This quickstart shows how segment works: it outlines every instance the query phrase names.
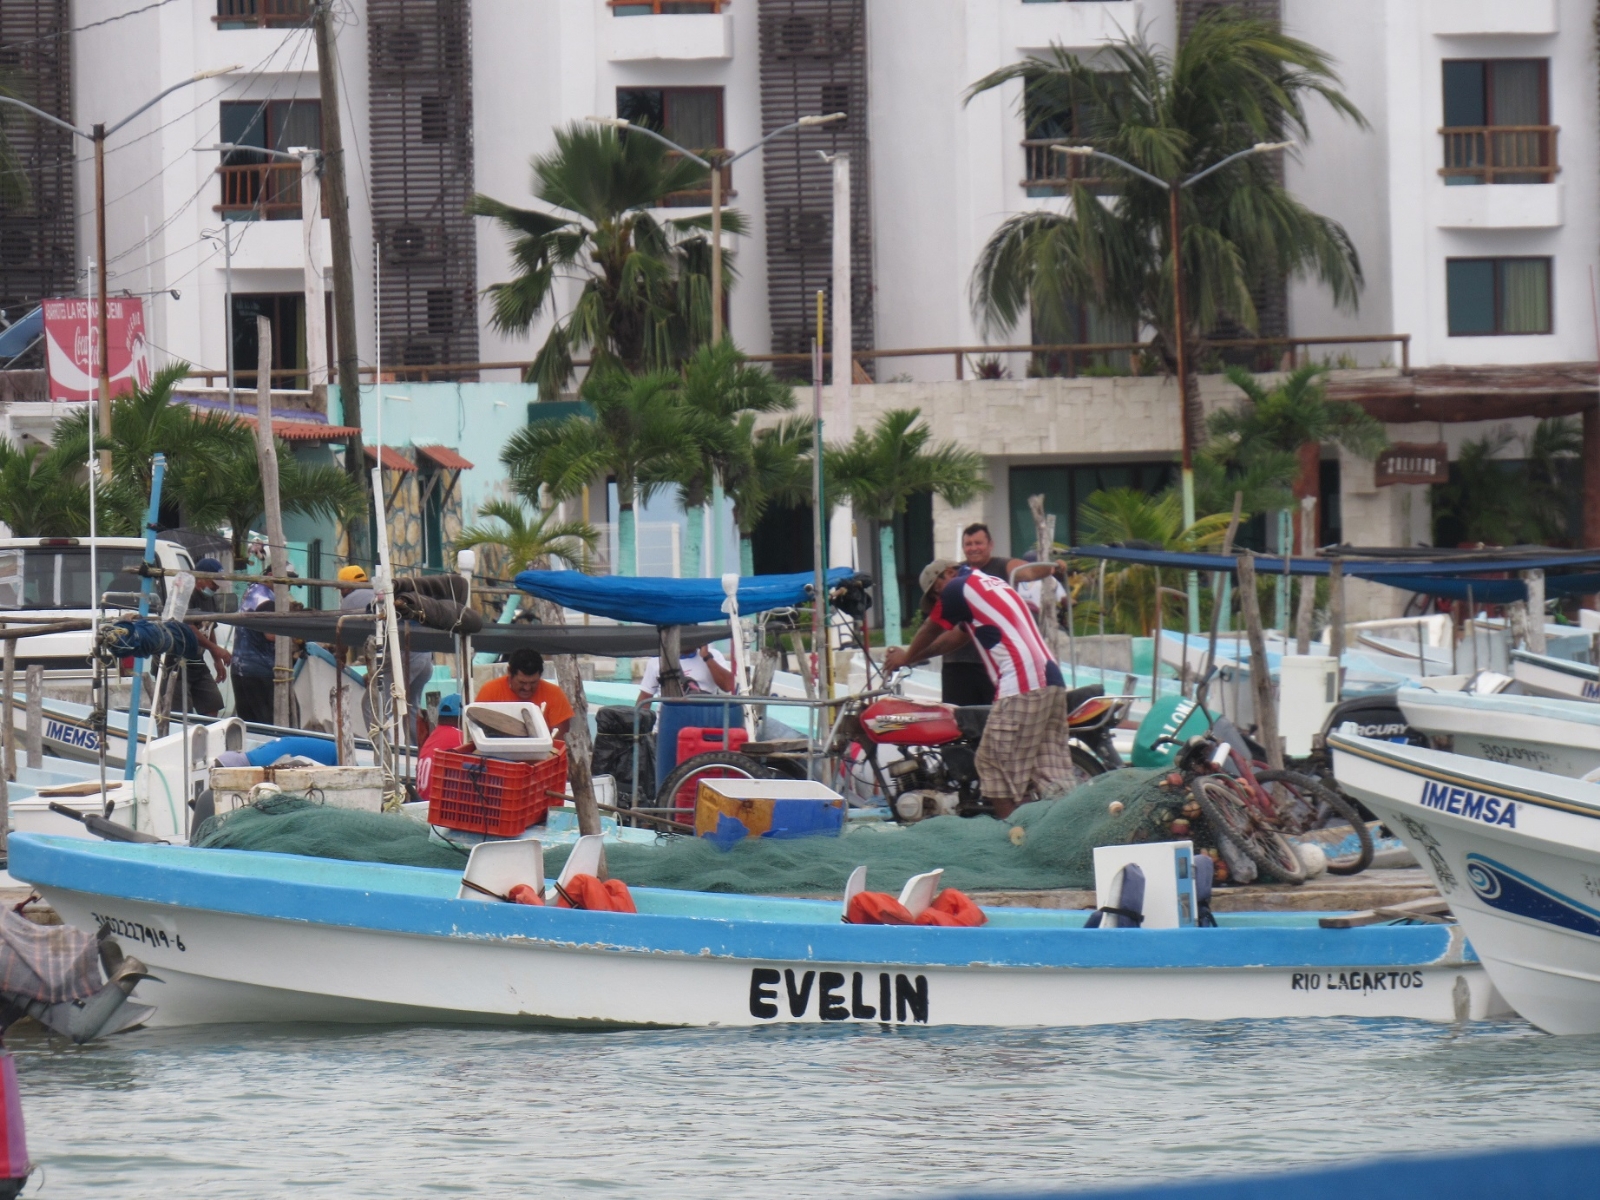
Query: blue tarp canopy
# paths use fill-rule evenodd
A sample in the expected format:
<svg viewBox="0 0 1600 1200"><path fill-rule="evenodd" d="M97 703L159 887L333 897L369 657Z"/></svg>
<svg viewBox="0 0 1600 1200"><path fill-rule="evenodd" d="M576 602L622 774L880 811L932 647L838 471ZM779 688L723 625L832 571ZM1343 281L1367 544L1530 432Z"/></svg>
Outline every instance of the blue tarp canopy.
<svg viewBox="0 0 1600 1200"><path fill-rule="evenodd" d="M527 570L517 575L513 583L521 590L576 611L618 620L658 626L681 625L725 621L722 605L726 599L720 578L682 579L647 577L589 576L577 571ZM800 605L810 600L814 574L806 573L741 577L737 595L741 615ZM830 588L855 574L850 568L834 568L826 574Z"/></svg>
<svg viewBox="0 0 1600 1200"><path fill-rule="evenodd" d="M1600 550L1564 551L1538 547L1521 547L1510 550L1445 552L1412 558L1387 557L1379 558L1355 557L1341 559L1344 577L1364 579L1404 590L1466 601L1469 591L1474 602L1500 604L1527 599L1526 585L1518 578L1481 578L1536 569L1544 570L1600 564ZM1118 546L1089 546L1072 549L1073 556L1126 562L1156 567L1207 572L1236 572L1236 559L1220 555L1144 549ZM1544 588L1548 597L1595 594L1600 591L1600 574L1547 575ZM1328 576L1332 558L1289 558L1288 575ZM1286 569L1283 557L1257 555L1254 562L1259 575L1282 575Z"/></svg>

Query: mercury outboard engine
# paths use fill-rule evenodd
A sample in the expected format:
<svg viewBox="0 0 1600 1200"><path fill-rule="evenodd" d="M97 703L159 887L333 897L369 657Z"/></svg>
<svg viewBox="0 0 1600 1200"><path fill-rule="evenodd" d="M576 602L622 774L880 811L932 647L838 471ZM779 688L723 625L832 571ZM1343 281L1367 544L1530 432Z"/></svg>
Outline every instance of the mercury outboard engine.
<svg viewBox="0 0 1600 1200"><path fill-rule="evenodd" d="M1398 690L1388 690L1359 696L1343 701L1333 709L1322 730L1322 742L1325 746L1327 735L1334 732L1422 747L1431 746L1428 737L1408 724L1398 702Z"/></svg>

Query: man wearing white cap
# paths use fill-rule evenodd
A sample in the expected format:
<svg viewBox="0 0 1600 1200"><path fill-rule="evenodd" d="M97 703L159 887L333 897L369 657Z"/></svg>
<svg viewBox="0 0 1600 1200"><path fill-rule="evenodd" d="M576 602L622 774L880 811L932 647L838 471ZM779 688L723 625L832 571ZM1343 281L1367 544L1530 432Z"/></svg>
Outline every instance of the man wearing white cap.
<svg viewBox="0 0 1600 1200"><path fill-rule="evenodd" d="M924 568L919 581L933 608L908 648L890 648L884 659L888 671L925 660L953 632L969 635L996 686L996 700L984 729L976 761L983 797L992 803L996 817L1007 818L1020 803L1068 790L1075 777L1070 753L1065 688L1059 666L1041 637L1028 606L1007 582L941 558ZM1038 564L1025 570L1029 579L1064 569L1064 564Z"/></svg>

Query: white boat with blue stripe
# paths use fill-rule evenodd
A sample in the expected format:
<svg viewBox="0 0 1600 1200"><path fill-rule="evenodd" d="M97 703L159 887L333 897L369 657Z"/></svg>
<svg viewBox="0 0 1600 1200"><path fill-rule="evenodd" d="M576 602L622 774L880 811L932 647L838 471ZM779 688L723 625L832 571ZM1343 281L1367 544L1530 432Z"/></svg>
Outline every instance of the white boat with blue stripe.
<svg viewBox="0 0 1600 1200"><path fill-rule="evenodd" d="M1407 845L1432 876L1471 939L1497 989L1520 1014L1547 1031L1559 1034L1600 1032L1600 785L1439 751L1334 734L1328 739L1340 788L1366 803Z"/></svg>
<svg viewBox="0 0 1600 1200"><path fill-rule="evenodd" d="M158 1006L152 1024L275 1021L441 1021L612 1026L743 1026L795 1022L861 1022L916 1025L1074 1026L1154 1020L1353 1016L1452 1021L1496 1015L1501 1004L1458 925L1410 924L1326 930L1305 913L1218 914L1219 928L1085 929L1085 911L993 907L979 928L844 925L839 902L636 889L637 914L508 904L474 896L457 872L283 855L20 834L10 841L10 872L38 887L66 922L90 931L106 923L163 983L141 983L140 1001Z"/></svg>

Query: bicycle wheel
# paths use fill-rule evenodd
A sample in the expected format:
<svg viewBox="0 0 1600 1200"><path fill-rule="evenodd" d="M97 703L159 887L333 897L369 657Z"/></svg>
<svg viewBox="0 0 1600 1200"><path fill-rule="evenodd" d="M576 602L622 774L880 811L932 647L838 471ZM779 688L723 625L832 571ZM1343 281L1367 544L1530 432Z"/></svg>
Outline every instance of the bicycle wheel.
<svg viewBox="0 0 1600 1200"><path fill-rule="evenodd" d="M1249 857L1266 876L1284 883L1302 883L1306 877L1306 871L1295 850L1281 832L1272 828L1242 793L1243 784L1224 774L1201 774L1190 778L1190 789L1205 816L1220 837L1225 837Z"/></svg>
<svg viewBox="0 0 1600 1200"><path fill-rule="evenodd" d="M658 803L661 808L672 807L683 811L692 823L699 780L711 778L737 778L760 779L770 778L774 775L756 759L737 752L715 751L697 755L682 762L667 776L658 792Z"/></svg>
<svg viewBox="0 0 1600 1200"><path fill-rule="evenodd" d="M1349 801L1335 789L1308 775L1288 770L1268 770L1255 773L1262 786L1275 785L1291 790L1314 811L1323 806L1351 825L1358 839L1357 853L1329 859L1328 870L1331 874L1352 875L1364 870L1373 862L1374 846L1370 830Z"/></svg>

